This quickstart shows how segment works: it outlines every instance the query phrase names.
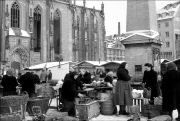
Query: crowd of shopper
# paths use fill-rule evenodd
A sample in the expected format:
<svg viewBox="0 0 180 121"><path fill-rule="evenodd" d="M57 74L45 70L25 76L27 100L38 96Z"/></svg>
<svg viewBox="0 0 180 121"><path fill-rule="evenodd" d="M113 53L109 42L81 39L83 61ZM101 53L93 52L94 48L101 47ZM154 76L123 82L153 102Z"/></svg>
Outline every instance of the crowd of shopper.
<svg viewBox="0 0 180 121"><path fill-rule="evenodd" d="M114 105L118 105L120 110L119 111L119 115L128 115L128 111L124 109L127 106L131 106L133 103L131 80L128 69L128 63L124 62L120 64L115 77L114 72L110 71L106 72L101 70L97 70L96 72L92 74L87 70L81 69L77 72L71 67L69 68L69 72L64 78L62 88L61 95L63 106L62 111L67 111L70 116L75 116L75 98L77 97L81 98L85 96L78 92L78 89L84 90L87 84L91 84L94 80L98 81L102 81L108 86L113 88L113 95ZM155 97L162 96L163 101L162 104L162 108L164 112L165 112L172 117L172 111L177 109L178 113L178 120L180 120L180 81L180 71L178 71L176 65L172 62L167 63L167 70L162 76L162 83L160 87L157 81L158 73L153 69L153 66L149 63L144 64L144 70L145 70L143 75L142 86L148 90L151 90L151 95L149 103L153 105ZM17 78L13 76L12 70L8 70L5 75L1 77L1 84L3 87L3 96L17 94L16 89L17 85L22 87L22 91L26 91L29 95L29 97L33 97L35 93L35 84L46 83L47 81L52 79L52 74L50 70L43 70L39 77L36 73L28 71L23 74L19 73ZM114 111L117 113L117 110Z"/></svg>
<svg viewBox="0 0 180 121"><path fill-rule="evenodd" d="M23 74L21 73L19 73L17 77L13 76L13 72L10 68L6 73L6 74L1 77L1 83L0 83L3 87L3 96L13 95L17 95L18 93L18 89L17 91L18 87L20 90L20 87L22 92L26 91L29 95L29 97L33 97L36 96L35 89L35 85L38 84L42 83L46 83L47 81L52 79L52 74L50 70L49 70L48 74L45 70L42 70L42 73L41 73L39 77L38 74L33 71L27 70L25 70ZM46 76L42 78L43 77L41 75Z"/></svg>

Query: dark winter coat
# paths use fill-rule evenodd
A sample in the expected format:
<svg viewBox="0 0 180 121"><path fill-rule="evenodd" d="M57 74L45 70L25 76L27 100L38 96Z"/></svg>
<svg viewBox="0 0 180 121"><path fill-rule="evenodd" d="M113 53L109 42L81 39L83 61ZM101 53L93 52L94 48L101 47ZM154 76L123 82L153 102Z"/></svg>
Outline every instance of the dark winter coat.
<svg viewBox="0 0 180 121"><path fill-rule="evenodd" d="M22 91L26 91L29 95L31 98L31 95L35 93L35 89L36 79L34 75L32 73L28 72L21 76L20 80L19 78L19 83L20 83L22 87Z"/></svg>
<svg viewBox="0 0 180 121"><path fill-rule="evenodd" d="M143 79L143 83L147 83L145 84L145 88L149 88L150 86L151 90L151 99L153 100L154 97L158 97L160 94L159 86L157 82L157 72L151 69L150 71L145 71L144 74Z"/></svg>
<svg viewBox="0 0 180 121"><path fill-rule="evenodd" d="M121 63L119 68L117 72L117 76L118 78L115 89L114 101L116 105L130 105L134 104L132 102L133 100L132 95L131 86L129 81L131 78L128 73L128 71L126 68L125 70L126 62L122 62L124 63Z"/></svg>
<svg viewBox="0 0 180 121"><path fill-rule="evenodd" d="M52 72L49 72L48 76L48 80L52 80Z"/></svg>
<svg viewBox="0 0 180 121"><path fill-rule="evenodd" d="M121 68L119 70L118 68L117 74L118 80L128 81L132 78L128 75L128 70Z"/></svg>
<svg viewBox="0 0 180 121"><path fill-rule="evenodd" d="M18 86L18 83L15 77L13 76L4 75L2 79L1 85L3 86L3 95L5 96L9 95L13 95L17 94L16 91L16 86Z"/></svg>
<svg viewBox="0 0 180 121"><path fill-rule="evenodd" d="M104 78L104 82L108 82L112 84L113 80L114 79L110 76L107 76Z"/></svg>
<svg viewBox="0 0 180 121"><path fill-rule="evenodd" d="M62 86L62 89L61 94L62 98L68 101L74 101L76 96L78 95L78 90L76 88L77 86L74 78L75 74L75 72L70 72L68 75L68 76L64 82Z"/></svg>
<svg viewBox="0 0 180 121"><path fill-rule="evenodd" d="M163 101L162 107L164 111L168 111L175 110L178 106L180 110L180 103L179 105L180 99L180 71L174 70L170 70L168 71L164 74L161 87L162 91Z"/></svg>
<svg viewBox="0 0 180 121"><path fill-rule="evenodd" d="M91 74L87 72L84 72L86 73L82 76L81 81L86 84L90 84L91 82Z"/></svg>

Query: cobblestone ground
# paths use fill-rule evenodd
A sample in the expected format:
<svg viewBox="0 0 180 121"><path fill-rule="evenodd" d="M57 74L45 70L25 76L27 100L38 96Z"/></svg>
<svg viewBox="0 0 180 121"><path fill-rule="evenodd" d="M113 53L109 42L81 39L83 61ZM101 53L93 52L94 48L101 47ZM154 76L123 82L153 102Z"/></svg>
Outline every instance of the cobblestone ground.
<svg viewBox="0 0 180 121"><path fill-rule="evenodd" d="M90 120L93 121L126 121L131 118L131 116L117 115L109 115L111 116L101 115L101 114L97 117ZM176 118L178 115L177 111L175 109L173 112L173 118ZM51 106L56 106L56 101L54 98L51 104ZM141 121L147 121L147 118L145 117L141 117Z"/></svg>

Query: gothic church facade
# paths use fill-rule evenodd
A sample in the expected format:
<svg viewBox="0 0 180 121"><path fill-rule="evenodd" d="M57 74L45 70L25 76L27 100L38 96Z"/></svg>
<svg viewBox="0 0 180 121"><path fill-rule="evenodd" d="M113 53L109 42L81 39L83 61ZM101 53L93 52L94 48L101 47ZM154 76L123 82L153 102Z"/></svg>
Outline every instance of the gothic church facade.
<svg viewBox="0 0 180 121"><path fill-rule="evenodd" d="M86 8L86 0L83 0L83 6L75 5L76 1L68 0L4 0L2 4L3 4L2 14L1 19L2 18L1 24L3 29L1 31L1 49L0 47L1 57L1 72L3 68L2 65L6 67L12 68L16 72L23 68L40 63L44 62L57 61L61 60L66 61L72 61L76 62L85 60L89 60L96 61L100 59L105 61L106 57L106 53L104 40L105 38L105 27L104 4L101 5L101 10L97 10L94 8Z"/></svg>

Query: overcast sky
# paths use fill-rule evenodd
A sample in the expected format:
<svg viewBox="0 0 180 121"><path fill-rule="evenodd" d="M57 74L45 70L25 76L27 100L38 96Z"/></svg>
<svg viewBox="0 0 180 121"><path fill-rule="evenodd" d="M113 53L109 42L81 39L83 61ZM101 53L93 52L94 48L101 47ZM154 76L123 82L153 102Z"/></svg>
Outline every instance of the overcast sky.
<svg viewBox="0 0 180 121"><path fill-rule="evenodd" d="M106 36L111 35L117 34L118 32L118 22L122 23L121 24L121 33L125 33L126 31L126 15L127 1L125 0L93 0L86 0L86 6L90 8L94 8L92 7L95 6L95 9L101 9L101 5L102 1L104 3L105 15L105 22L106 32ZM157 0L156 3L156 9L157 11L161 9L163 7L169 3L173 3L179 0L170 0L172 1L164 0ZM76 3L78 5L83 5L83 0L77 0Z"/></svg>

